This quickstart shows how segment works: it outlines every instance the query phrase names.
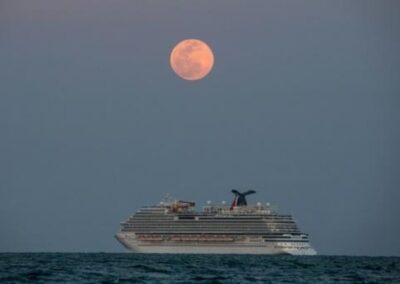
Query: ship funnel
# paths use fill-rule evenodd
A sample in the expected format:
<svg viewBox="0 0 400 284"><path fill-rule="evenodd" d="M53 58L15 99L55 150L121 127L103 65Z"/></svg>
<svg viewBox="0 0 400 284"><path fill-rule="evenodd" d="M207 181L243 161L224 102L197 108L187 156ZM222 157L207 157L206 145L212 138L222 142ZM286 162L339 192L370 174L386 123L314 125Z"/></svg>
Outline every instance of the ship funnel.
<svg viewBox="0 0 400 284"><path fill-rule="evenodd" d="M246 206L247 204L246 198L245 196L256 193L257 192L253 190L249 190L245 192L240 192L235 189L232 189L232 192L235 196L231 206L231 211L234 207L239 206Z"/></svg>

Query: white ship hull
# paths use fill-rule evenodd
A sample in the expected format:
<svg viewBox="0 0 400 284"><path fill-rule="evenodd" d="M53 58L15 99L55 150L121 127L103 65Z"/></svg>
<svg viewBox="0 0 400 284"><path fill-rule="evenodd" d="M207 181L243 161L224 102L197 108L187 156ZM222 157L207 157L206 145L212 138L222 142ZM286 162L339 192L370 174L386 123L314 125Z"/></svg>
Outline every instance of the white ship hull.
<svg viewBox="0 0 400 284"><path fill-rule="evenodd" d="M115 236L129 251L136 253L160 253L183 254L247 254L270 255L280 254L301 255L316 255L316 251L307 243L300 243L296 245L289 243L246 242L246 241L228 243L212 242L175 242L171 241L149 242L138 241L134 233L124 233L120 232Z"/></svg>

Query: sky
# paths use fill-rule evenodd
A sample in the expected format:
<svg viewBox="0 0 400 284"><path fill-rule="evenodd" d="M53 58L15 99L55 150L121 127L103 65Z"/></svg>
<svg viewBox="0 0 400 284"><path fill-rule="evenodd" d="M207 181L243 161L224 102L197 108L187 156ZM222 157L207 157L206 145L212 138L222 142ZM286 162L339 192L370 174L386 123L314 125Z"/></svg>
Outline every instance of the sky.
<svg viewBox="0 0 400 284"><path fill-rule="evenodd" d="M81 252L122 252L126 250L113 238L120 224L143 205L156 204L168 193L177 198L196 201L198 210L208 200L219 202L232 200L231 189L255 189L258 193L248 197L248 202L271 202L279 212L293 214L301 230L310 234L311 243L320 254L351 255L400 255L400 130L400 1L233 1L206 1L0 0L0 252L42 251ZM169 64L169 54L176 44L186 38L200 38L212 48L215 58L213 71L201 81L184 81L174 73Z"/></svg>

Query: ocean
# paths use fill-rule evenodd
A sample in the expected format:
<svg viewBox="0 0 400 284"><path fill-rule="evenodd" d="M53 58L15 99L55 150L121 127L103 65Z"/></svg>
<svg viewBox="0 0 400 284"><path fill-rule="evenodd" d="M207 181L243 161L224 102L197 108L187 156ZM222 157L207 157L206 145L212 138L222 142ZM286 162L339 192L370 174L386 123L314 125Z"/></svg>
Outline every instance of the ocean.
<svg viewBox="0 0 400 284"><path fill-rule="evenodd" d="M57 282L68 283L400 283L400 257L360 257L338 256L269 256L247 255L176 255L170 254L152 255L124 253L3 253L0 256L0 283L53 283Z"/></svg>

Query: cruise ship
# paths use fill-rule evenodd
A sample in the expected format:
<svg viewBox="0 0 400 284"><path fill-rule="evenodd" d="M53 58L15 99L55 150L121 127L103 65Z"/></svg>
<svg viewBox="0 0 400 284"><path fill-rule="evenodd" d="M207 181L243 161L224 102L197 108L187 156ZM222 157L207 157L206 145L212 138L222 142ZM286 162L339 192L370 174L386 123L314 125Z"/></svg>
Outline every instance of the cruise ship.
<svg viewBox="0 0 400 284"><path fill-rule="evenodd" d="M302 255L315 255L316 251L310 245L308 235L300 231L291 215L278 214L269 203L263 204L248 205L246 199L247 195L255 193L254 189L242 193L233 189L234 199L230 207L224 203L217 205L210 202L204 207L202 212L194 211L195 203L190 201L175 200L168 198L156 205L143 207L121 224L121 229L116 235L117 240L129 250L138 253L182 253L193 254L197 253L208 254L279 254Z"/></svg>

